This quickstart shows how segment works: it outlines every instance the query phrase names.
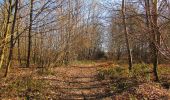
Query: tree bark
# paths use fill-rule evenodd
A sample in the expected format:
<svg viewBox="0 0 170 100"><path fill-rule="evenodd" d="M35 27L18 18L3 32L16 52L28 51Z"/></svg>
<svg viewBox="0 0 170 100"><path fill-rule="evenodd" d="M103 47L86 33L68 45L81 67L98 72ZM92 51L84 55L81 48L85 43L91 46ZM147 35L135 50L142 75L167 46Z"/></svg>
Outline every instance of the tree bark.
<svg viewBox="0 0 170 100"><path fill-rule="evenodd" d="M129 67L129 71L131 71L132 67L132 54L131 54L129 41L128 32L126 23L125 10L125 0L122 0L122 19L124 27L124 31L126 43L126 45L128 53L128 59Z"/></svg>
<svg viewBox="0 0 170 100"><path fill-rule="evenodd" d="M149 0L145 0L145 4L146 20L146 24L148 28L148 30L150 34L151 38L150 42L150 46L152 55L153 73L155 82L156 81L159 81L158 73L157 71L158 65L158 61L159 53L156 45L158 45L159 47L160 43L160 34L157 22L158 20L157 9L158 11L157 6L157 2L158 4L157 0L152 0L150 3ZM152 6L151 4L152 2Z"/></svg>
<svg viewBox="0 0 170 100"><path fill-rule="evenodd" d="M153 34L153 38L152 36L153 40L152 38L153 53L153 67L154 79L155 81L159 81L158 72L157 73L158 63L159 53L157 47L158 46L160 46L160 34L157 21L158 21L158 15L157 10L158 12L157 5L158 1L157 0L153 0L152 3L153 3L152 8L152 20L153 26L152 24L153 28L152 26Z"/></svg>
<svg viewBox="0 0 170 100"><path fill-rule="evenodd" d="M27 57L27 61L26 66L27 68L30 67L30 63L31 49L32 39L31 34L32 30L33 16L33 1L35 0L31 0L30 5L30 22L28 36L28 44Z"/></svg>
<svg viewBox="0 0 170 100"><path fill-rule="evenodd" d="M12 2L13 1L9 0L9 4L7 12L8 13L7 17L7 21L5 27L5 29L3 37L4 39L2 43L2 49L1 47L2 51L0 62L0 68L2 68L4 61L5 54L6 48L6 42L8 41L9 29L10 23L11 9Z"/></svg>
<svg viewBox="0 0 170 100"><path fill-rule="evenodd" d="M13 53L14 42L13 44L14 36L15 26L17 14L18 6L18 0L16 0L15 3L15 9L13 22L12 27L11 33L10 36L11 34L10 41L10 45L8 58L6 67L6 71L4 76L7 77L9 69L9 68L11 65Z"/></svg>

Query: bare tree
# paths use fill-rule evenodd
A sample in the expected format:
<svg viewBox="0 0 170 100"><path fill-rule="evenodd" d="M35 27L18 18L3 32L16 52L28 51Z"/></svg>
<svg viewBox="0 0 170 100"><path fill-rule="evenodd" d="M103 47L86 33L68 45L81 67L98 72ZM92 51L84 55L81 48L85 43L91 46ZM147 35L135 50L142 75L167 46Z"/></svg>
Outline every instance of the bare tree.
<svg viewBox="0 0 170 100"><path fill-rule="evenodd" d="M8 38L10 35L9 34L10 30L9 26L10 28L10 22L11 12L12 2L13 1L9 0L9 2L5 2L7 6L7 10L3 12L7 13L7 18L3 19L5 20L4 23L4 27L3 25L4 31L2 43L1 46L2 44L1 51L2 49L0 64L0 68L2 68L4 61L5 57L4 59L5 55L5 54L7 47Z"/></svg>
<svg viewBox="0 0 170 100"><path fill-rule="evenodd" d="M133 69L132 68L132 56L130 48L129 40L128 36L128 32L126 24L126 20L125 11L125 0L122 0L122 18L124 27L124 31L126 42L127 49L128 53L129 67L129 70Z"/></svg>
<svg viewBox="0 0 170 100"><path fill-rule="evenodd" d="M27 60L26 67L29 67L30 65L30 61L31 51L31 47L32 43L31 45L32 41L31 43L32 39L31 36L32 38L31 34L32 30L33 16L33 4L34 0L31 0L30 3L30 22L29 26L28 39L28 49L27 53L28 51L27 56Z"/></svg>
<svg viewBox="0 0 170 100"><path fill-rule="evenodd" d="M7 76L9 69L10 65L11 67L11 62L13 54L14 41L14 37L15 27L17 15L18 7L18 0L16 0L15 3L15 8L14 17L12 25L12 28L10 36L10 45L8 58L7 63L5 75L5 78Z"/></svg>

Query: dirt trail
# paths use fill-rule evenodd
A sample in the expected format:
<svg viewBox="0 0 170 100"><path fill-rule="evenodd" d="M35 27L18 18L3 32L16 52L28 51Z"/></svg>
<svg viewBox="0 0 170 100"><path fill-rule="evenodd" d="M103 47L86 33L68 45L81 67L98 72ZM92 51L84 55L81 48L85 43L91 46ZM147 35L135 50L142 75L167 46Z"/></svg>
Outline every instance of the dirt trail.
<svg viewBox="0 0 170 100"><path fill-rule="evenodd" d="M110 100L112 94L109 85L109 80L98 81L96 78L97 70L99 68L108 65L107 63L103 64L94 65L86 66L77 66L57 68L55 69L56 75L52 77L47 77L44 79L50 81L50 87L53 91L51 95L56 96L53 98L57 98L61 100L99 100Z"/></svg>
<svg viewBox="0 0 170 100"><path fill-rule="evenodd" d="M16 100L20 99L22 100L26 98L32 98L29 100L128 100L134 96L138 99L140 100L141 98L146 99L146 98L150 99L159 100L170 100L169 91L165 89L162 88L159 84L151 82L145 83L139 82L133 78L128 77L111 79L109 78L105 78L105 80L100 81L102 80L97 79L97 70L102 68L106 69L111 67L108 66L117 66L112 63L106 62L98 62L90 64L79 64L66 67L61 67L53 68L48 73L48 71L42 74L42 69L37 68L39 69L30 68L28 69L16 68L10 71L10 75L6 78L2 78L0 81L0 99L5 100ZM45 82L42 85L41 82ZM116 86L116 90L114 89Z"/></svg>

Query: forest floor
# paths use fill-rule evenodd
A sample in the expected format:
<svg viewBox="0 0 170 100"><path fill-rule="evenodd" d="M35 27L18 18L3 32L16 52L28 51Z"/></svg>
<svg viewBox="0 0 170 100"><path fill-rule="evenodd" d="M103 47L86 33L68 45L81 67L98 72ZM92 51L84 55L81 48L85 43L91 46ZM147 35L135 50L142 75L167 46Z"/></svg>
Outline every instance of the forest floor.
<svg viewBox="0 0 170 100"><path fill-rule="evenodd" d="M169 87L170 73L166 69L167 75L164 71L167 77L161 78L165 84L161 83L157 83L150 81L138 80L134 77L130 77L126 74L120 74L118 73L122 70L118 68L117 72L116 72L110 68L114 68L118 65L110 61L96 61L94 62L89 61L85 62L76 62L66 67L59 67L48 69L48 70L33 68L28 69L24 68L20 68L16 67L12 68L7 78L0 78L0 99L5 100L21 100L25 99L26 100L134 100L138 99L141 100L170 100L170 92ZM118 75L120 76L116 77L114 75Z"/></svg>

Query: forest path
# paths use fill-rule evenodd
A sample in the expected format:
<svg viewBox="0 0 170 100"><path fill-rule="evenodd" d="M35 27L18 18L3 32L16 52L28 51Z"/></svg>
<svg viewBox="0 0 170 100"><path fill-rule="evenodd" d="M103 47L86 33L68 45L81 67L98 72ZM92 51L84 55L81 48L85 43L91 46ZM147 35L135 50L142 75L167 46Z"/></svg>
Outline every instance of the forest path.
<svg viewBox="0 0 170 100"><path fill-rule="evenodd" d="M51 95L56 96L53 98L57 98L60 100L111 100L111 95L112 95L109 83L110 83L110 80L105 80L99 81L96 76L97 74L97 70L103 67L107 67L112 64L108 62L104 62L106 63L99 63L90 65L76 66L60 67L55 69L55 78L54 76L49 78L47 76L45 80L51 81L50 82L50 86L51 90L53 90Z"/></svg>

